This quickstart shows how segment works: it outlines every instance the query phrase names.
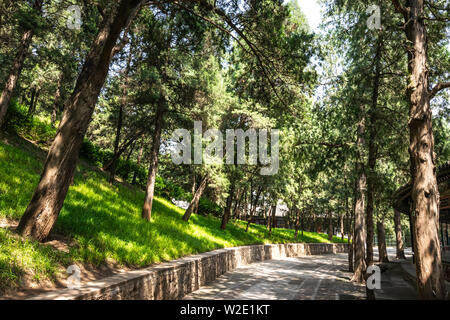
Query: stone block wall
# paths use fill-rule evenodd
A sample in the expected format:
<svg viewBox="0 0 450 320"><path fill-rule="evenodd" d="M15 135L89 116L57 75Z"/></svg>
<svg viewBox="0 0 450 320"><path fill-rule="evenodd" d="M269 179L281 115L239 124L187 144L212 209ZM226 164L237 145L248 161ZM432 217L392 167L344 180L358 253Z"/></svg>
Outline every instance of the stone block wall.
<svg viewBox="0 0 450 320"><path fill-rule="evenodd" d="M128 272L88 283L78 289L62 289L39 295L31 299L40 300L54 299L85 300L119 300L126 299L155 300L170 300L181 299L186 295L213 281L221 275L238 267L266 260L288 257L298 257L311 255L345 253L348 249L348 244L312 243L296 243L288 244L255 245L222 249L187 257L156 265L145 269Z"/></svg>

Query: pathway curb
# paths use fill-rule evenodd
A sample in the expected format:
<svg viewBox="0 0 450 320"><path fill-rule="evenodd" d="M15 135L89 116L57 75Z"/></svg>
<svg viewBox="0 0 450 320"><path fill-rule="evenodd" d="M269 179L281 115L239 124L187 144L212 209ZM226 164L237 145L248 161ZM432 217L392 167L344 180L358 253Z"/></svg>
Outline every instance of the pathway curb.
<svg viewBox="0 0 450 320"><path fill-rule="evenodd" d="M61 289L38 295L28 300L164 300L174 300L183 298L186 294L190 293L211 282L221 275L238 267L261 261L286 257L297 257L321 254L331 254L348 252L348 244L314 243L293 243L287 244L256 245L221 249L196 255L189 256L150 267L145 269L132 271L124 273L87 283L78 289Z"/></svg>

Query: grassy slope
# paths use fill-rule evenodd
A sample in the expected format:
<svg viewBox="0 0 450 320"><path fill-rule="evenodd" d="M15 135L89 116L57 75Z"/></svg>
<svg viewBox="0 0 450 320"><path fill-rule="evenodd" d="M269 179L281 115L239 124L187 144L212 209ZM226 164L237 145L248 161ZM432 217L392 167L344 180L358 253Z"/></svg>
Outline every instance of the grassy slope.
<svg viewBox="0 0 450 320"><path fill-rule="evenodd" d="M220 219L193 215L187 224L180 219L184 211L164 199L156 198L153 204L152 220L150 224L139 217L144 197L143 191L122 185L112 186L107 183L105 177L100 173L81 165L77 169L74 184L70 189L55 229L59 233L70 237L75 244L67 254L35 242L21 239L11 232L0 228L0 290L17 286L20 280L25 274L33 276L35 280L53 278L65 267L74 262L100 264L111 259L121 264L133 267L140 267L190 254L202 252L225 247L264 243L282 243L293 242L294 230L275 229L270 239L264 226L252 225L248 233L244 233L245 223L241 221L230 223L226 231L220 230ZM17 221L23 213L31 197L39 178L45 153L18 139L13 139L14 143L8 144L0 141L0 217ZM306 232L299 242L327 242L326 235ZM340 238L335 237L334 242L340 242Z"/></svg>

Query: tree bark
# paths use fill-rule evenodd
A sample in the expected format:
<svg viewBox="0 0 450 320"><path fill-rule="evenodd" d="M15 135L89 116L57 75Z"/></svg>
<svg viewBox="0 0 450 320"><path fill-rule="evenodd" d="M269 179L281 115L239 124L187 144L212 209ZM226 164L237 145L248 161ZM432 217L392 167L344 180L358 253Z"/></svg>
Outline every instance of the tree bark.
<svg viewBox="0 0 450 320"><path fill-rule="evenodd" d="M353 242L354 226L353 228L354 215L353 210L349 210L348 196L346 196L346 206L347 226L348 245L349 247L348 258L349 268L349 272L354 272L353 248Z"/></svg>
<svg viewBox="0 0 450 320"><path fill-rule="evenodd" d="M379 262L389 262L386 246L385 231L384 225L382 221L377 221L377 232L378 244L379 258Z"/></svg>
<svg viewBox="0 0 450 320"><path fill-rule="evenodd" d="M207 174L206 174L201 181L199 186L193 196L193 198L190 203L183 216L183 221L188 221L195 207L198 207L198 203L207 185L209 179L209 175Z"/></svg>
<svg viewBox="0 0 450 320"><path fill-rule="evenodd" d="M62 71L58 79L57 87L53 104L51 119L51 123L52 127L55 127L56 122L59 110L60 110L61 96L62 86L64 77L64 73Z"/></svg>
<svg viewBox="0 0 450 320"><path fill-rule="evenodd" d="M364 169L363 154L364 142L365 120L364 110L362 106L361 108L358 126L358 136L357 140L358 158L356 164L357 181L356 182L355 206L354 210L355 216L354 251L354 274L351 280L362 284L365 280L364 277L366 270L365 252L366 240L366 234L364 216L365 199L366 177Z"/></svg>
<svg viewBox="0 0 450 320"><path fill-rule="evenodd" d="M34 85L31 92L31 94L30 101L28 105L28 109L27 114L28 116L32 115L34 111L33 110L34 103L37 93L38 95L38 90Z"/></svg>
<svg viewBox="0 0 450 320"><path fill-rule="evenodd" d="M303 209L301 212L301 232L302 240L304 235L304 231L305 225L304 226L305 219L305 210L307 209Z"/></svg>
<svg viewBox="0 0 450 320"><path fill-rule="evenodd" d="M271 218L272 206L270 206L267 213L267 218L266 229L268 229L269 231L271 223Z"/></svg>
<svg viewBox="0 0 450 320"><path fill-rule="evenodd" d="M436 177L434 146L434 139L432 129L432 114L430 106L430 98L435 90L430 90L428 81L429 69L427 65L427 34L424 16L424 0L411 0L405 1L405 7L401 5L399 1L393 1L397 10L402 13L405 21L405 32L408 43L408 68L409 78L407 92L410 107L409 115L410 143L409 147L412 184L411 194L412 202L411 214L414 222L413 227L418 295L420 299L445 299L447 295L444 279L438 233L439 213L439 194Z"/></svg>
<svg viewBox="0 0 450 320"><path fill-rule="evenodd" d="M128 77L131 65L132 55L132 51L131 48L128 54L126 66L123 72L124 80L120 102L118 108L118 116L114 146L114 152L115 156L118 153L121 136L121 132L123 125L124 107L125 109L127 101L128 85ZM110 167L110 174L109 181L111 184L114 183L115 178L115 174L119 157L115 157Z"/></svg>
<svg viewBox="0 0 450 320"><path fill-rule="evenodd" d="M237 219L238 217L238 213L240 202L241 195L240 197L241 192L239 188L238 190L235 197L234 196L235 202L233 209L233 215L234 219Z"/></svg>
<svg viewBox="0 0 450 320"><path fill-rule="evenodd" d="M120 104L118 110L119 111L117 124L116 128L116 132L114 144L114 155L117 155L119 148L120 138L123 121L123 106L124 105ZM115 172L117 166L117 162L119 158L120 157L113 157L113 161L109 168L110 174L109 182L112 183L114 182Z"/></svg>
<svg viewBox="0 0 450 320"><path fill-rule="evenodd" d="M404 245L402 236L401 223L401 215L400 211L396 210L394 210L394 223L396 238L396 255L397 259L406 259L405 255L404 254Z"/></svg>
<svg viewBox="0 0 450 320"><path fill-rule="evenodd" d="M234 196L234 192L235 186L234 182L231 182L230 185L229 194L227 198L226 205L222 219L221 225L221 229L224 230L225 230L231 214L231 209Z"/></svg>
<svg viewBox="0 0 450 320"><path fill-rule="evenodd" d="M29 48L32 42L32 38L34 34L34 29L29 29L23 33L22 37L7 80L3 91L0 97L0 129L4 122L5 118L10 102L12 95L17 84L18 79L21 73L25 59L28 53ZM33 5L33 9L39 11L41 10L43 1L41 0L35 0Z"/></svg>
<svg viewBox="0 0 450 320"><path fill-rule="evenodd" d="M252 178L250 183L250 187L249 200L250 208L247 208L246 219L247 223L246 227L245 232L248 232L248 230L251 218L251 214L253 207L253 178Z"/></svg>
<svg viewBox="0 0 450 320"><path fill-rule="evenodd" d="M318 230L317 217L315 212L313 212L312 221L312 232L316 232L317 234Z"/></svg>
<svg viewBox="0 0 450 320"><path fill-rule="evenodd" d="M149 172L144 203L142 211L142 218L150 221L151 217L152 205L158 165L160 144L161 139L161 135L164 123L164 115L166 111L166 102L165 98L161 98L158 104L155 117L155 128L150 155L150 163Z"/></svg>
<svg viewBox="0 0 450 320"><path fill-rule="evenodd" d="M349 223L348 245L349 247L348 258L349 268L349 272L354 272L354 245L353 241L354 229L353 222L354 216L352 212L351 217Z"/></svg>
<svg viewBox="0 0 450 320"><path fill-rule="evenodd" d="M101 89L107 75L112 56L120 49L116 47L117 39L124 28L137 12L142 1L134 0L123 0L111 10L105 18L105 22L99 31L92 45L76 84L74 91L66 103L65 110L54 140L50 148L39 183L27 208L19 223L17 230L22 234L42 241L47 237L56 221L63 204L72 178L75 170L84 136L92 116Z"/></svg>
<svg viewBox="0 0 450 320"><path fill-rule="evenodd" d="M122 146L120 146L117 152L118 153L114 153L113 157L108 163L103 166L103 170L108 171L115 171L115 167L113 170L112 167L117 165L117 162L120 157L136 140L141 134L141 132L139 132L133 136L129 137L128 140L125 141Z"/></svg>
<svg viewBox="0 0 450 320"><path fill-rule="evenodd" d="M368 126L369 131L368 152L369 150L368 159L367 195L367 206L366 210L367 226L367 246L366 261L367 265L373 264L374 225L373 215L374 207L374 197L376 178L376 172L375 170L377 158L376 153L376 146L377 130L376 126L377 118L376 111L378 102L381 65L382 44L381 31L378 36L375 58L375 71L372 95L372 102L369 111L369 122Z"/></svg>
<svg viewBox="0 0 450 320"><path fill-rule="evenodd" d="M142 140L138 155L137 160L137 164L136 162L138 169L141 163L144 149L144 143ZM138 170L135 170L133 176L132 181L132 185L135 185L136 183Z"/></svg>
<svg viewBox="0 0 450 320"><path fill-rule="evenodd" d="M333 224L332 215L332 211L330 210L328 214L329 218L328 233L328 240L331 241L332 241L333 235Z"/></svg>
<svg viewBox="0 0 450 320"><path fill-rule="evenodd" d="M193 171L192 176L192 183L191 192L193 196L195 194L196 186L196 175L195 170L193 165L192 167Z"/></svg>
<svg viewBox="0 0 450 320"><path fill-rule="evenodd" d="M299 211L296 206L294 206L295 214L295 233L294 237L297 241L298 236L299 224L300 220L299 222Z"/></svg>
<svg viewBox="0 0 450 320"><path fill-rule="evenodd" d="M270 238L272 234L272 230L274 227L276 211L276 205L272 205L271 210L271 217L269 218L270 222L269 227L269 236Z"/></svg>
<svg viewBox="0 0 450 320"><path fill-rule="evenodd" d="M258 200L263 189L263 188L261 185L258 189L257 193L253 202L251 202L250 215L249 219L248 220L245 232L249 232L248 231L252 218L254 215L256 211L256 208Z"/></svg>

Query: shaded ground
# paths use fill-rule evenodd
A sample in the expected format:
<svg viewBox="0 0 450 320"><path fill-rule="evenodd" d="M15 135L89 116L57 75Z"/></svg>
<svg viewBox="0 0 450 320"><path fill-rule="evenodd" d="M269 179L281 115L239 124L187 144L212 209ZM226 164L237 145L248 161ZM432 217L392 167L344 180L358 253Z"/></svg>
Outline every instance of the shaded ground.
<svg viewBox="0 0 450 320"><path fill-rule="evenodd" d="M348 265L347 254L338 254L293 258L276 259L241 267L222 276L214 282L188 295L183 299L192 300L214 299L219 300L252 300L256 299L279 300L345 300L366 299L366 290L364 285L360 285L350 282L351 273L347 271ZM387 248L390 263L376 263L381 269L381 288L375 290L375 296L377 300L412 300L417 299L416 287L405 270L405 266L409 266L411 257L411 249L405 249L406 260L395 259L395 248ZM374 260L378 261L378 249L374 247Z"/></svg>
<svg viewBox="0 0 450 320"><path fill-rule="evenodd" d="M307 257L275 259L238 268L234 271L221 276L218 280L184 297L185 300L210 299L220 300L224 299L231 300L251 300L255 299L274 300L346 300L365 299L365 287L349 281L351 274L347 270L347 254L338 254L334 255L320 255Z"/></svg>
<svg viewBox="0 0 450 320"><path fill-rule="evenodd" d="M390 263L376 263L380 268L382 272L381 275L381 288L376 290L375 291L375 296L377 300L413 300L417 299L417 293L414 285L408 278L401 264L408 263L412 256L411 248L405 249L405 257L409 260L396 259L396 249L393 247L388 247L387 252ZM378 250L375 246L374 251L374 260L378 261Z"/></svg>

